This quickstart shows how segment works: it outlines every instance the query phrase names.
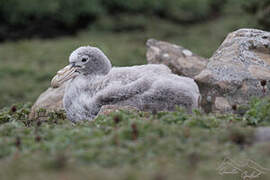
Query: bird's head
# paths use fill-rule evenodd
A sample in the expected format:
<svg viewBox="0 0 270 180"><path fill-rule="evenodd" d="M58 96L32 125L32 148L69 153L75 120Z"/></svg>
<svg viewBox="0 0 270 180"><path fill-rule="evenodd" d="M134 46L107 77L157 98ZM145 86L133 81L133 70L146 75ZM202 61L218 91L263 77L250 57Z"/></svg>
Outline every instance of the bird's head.
<svg viewBox="0 0 270 180"><path fill-rule="evenodd" d="M88 46L84 46L79 48L72 52L69 58L69 63L70 61L71 68L75 68L77 72L84 75L95 74L99 75L103 75L107 74L110 70L111 68L111 64L109 60L103 52L99 49L95 47Z"/></svg>
<svg viewBox="0 0 270 180"><path fill-rule="evenodd" d="M54 77L51 83L52 87L58 87L65 82L79 75L105 75L109 72L111 68L111 64L109 60L103 52L99 49L95 47L88 46L84 46L78 48L70 54L69 61L70 64L64 68L58 71L57 75Z"/></svg>

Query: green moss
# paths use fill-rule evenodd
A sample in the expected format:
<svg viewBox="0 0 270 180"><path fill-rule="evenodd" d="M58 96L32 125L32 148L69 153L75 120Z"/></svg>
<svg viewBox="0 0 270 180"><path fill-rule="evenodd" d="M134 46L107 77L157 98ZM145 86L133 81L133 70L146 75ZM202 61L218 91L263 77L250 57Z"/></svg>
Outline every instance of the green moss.
<svg viewBox="0 0 270 180"><path fill-rule="evenodd" d="M217 165L221 164L223 158L228 157L237 160L251 159L265 167L270 167L270 159L265 157L270 153L267 148L261 149L263 145L268 148L267 144L254 144L254 127L248 125L247 121L241 116L231 114L221 115L206 114L196 111L191 114L186 114L181 108L174 112L163 112L153 113L130 111L121 111L101 116L91 122L82 122L74 124L67 120L63 113L51 113L49 121L32 121L27 123L27 115L30 109L29 105L16 105L9 109L5 108L1 110L0 116L8 119L0 123L0 177L8 180L19 177L42 179L48 175L53 179L57 179L60 172L68 176L71 170L73 179L96 178L124 179L129 178L134 179L163 177L164 176L173 179L180 176L184 179L190 178L197 179L225 179L229 176L221 176L216 172ZM270 174L265 174L260 179L268 179ZM263 119L258 121L258 126L265 124Z"/></svg>

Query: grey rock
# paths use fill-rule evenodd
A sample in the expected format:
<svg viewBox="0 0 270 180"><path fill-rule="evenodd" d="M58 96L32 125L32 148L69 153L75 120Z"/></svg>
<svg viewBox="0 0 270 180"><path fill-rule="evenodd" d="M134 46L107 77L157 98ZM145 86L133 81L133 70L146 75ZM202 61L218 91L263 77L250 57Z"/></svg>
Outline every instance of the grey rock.
<svg viewBox="0 0 270 180"><path fill-rule="evenodd" d="M162 41L160 41L153 39L149 39L146 44L147 46L147 55L146 53L148 63L151 64L164 64L168 66L172 71L173 73L193 78L194 76L199 74L206 66L208 62L208 60L195 54L189 50L186 49L180 46Z"/></svg>
<svg viewBox="0 0 270 180"><path fill-rule="evenodd" d="M255 142L270 142L270 127L260 127L256 129L255 132L254 137L255 135Z"/></svg>
<svg viewBox="0 0 270 180"><path fill-rule="evenodd" d="M29 116L30 119L46 119L49 112L64 111L63 104L63 99L66 83L63 84L57 88L53 88L51 87L49 88L44 92L40 95L32 107ZM44 112L39 110L42 109L47 110Z"/></svg>
<svg viewBox="0 0 270 180"><path fill-rule="evenodd" d="M270 33L265 31L254 29L241 29L229 34L221 45L211 58L205 69L194 78L199 85L202 96L202 107L208 112L228 112L232 111L232 108L228 108L228 106L247 104L251 97L263 97L269 88L270 72ZM224 98L226 101L226 105L224 107L220 106L220 97ZM266 87L261 85L262 80L266 82ZM218 102L216 98L219 98Z"/></svg>

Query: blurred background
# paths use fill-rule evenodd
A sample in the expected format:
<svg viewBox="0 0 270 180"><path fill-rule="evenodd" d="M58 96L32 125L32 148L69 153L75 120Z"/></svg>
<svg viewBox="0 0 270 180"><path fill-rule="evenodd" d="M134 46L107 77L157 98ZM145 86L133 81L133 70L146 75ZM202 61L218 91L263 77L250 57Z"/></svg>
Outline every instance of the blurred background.
<svg viewBox="0 0 270 180"><path fill-rule="evenodd" d="M16 103L34 102L41 92L49 87L51 79L57 71L67 64L69 55L76 48L83 45L96 46L103 50L115 66L125 66L146 63L146 49L145 42L150 38L155 38L177 44L191 50L199 55L207 58L211 56L229 32L242 28L256 28L270 31L270 0L45 0L0 0L0 108Z"/></svg>

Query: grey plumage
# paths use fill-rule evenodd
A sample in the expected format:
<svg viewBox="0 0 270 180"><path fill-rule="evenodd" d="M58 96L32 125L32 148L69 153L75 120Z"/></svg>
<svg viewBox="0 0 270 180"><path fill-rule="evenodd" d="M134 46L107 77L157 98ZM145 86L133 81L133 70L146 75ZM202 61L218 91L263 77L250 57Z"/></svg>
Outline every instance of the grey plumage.
<svg viewBox="0 0 270 180"><path fill-rule="evenodd" d="M66 88L63 101L65 110L69 119L72 121L91 120L96 116L103 105L126 105L135 107L141 110L154 111L152 110L159 111L163 110L172 111L177 106L181 106L185 108L189 111L198 107L198 103L200 95L198 87L193 79L172 74L169 68L164 65L146 65L127 67L116 67L112 68L109 60L102 51L97 48L89 46L77 48L70 56L69 60L73 67L76 68L76 76L69 81Z"/></svg>

